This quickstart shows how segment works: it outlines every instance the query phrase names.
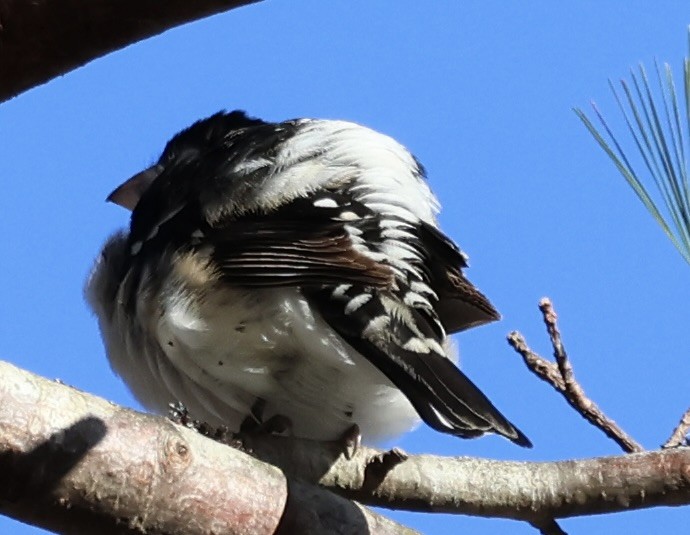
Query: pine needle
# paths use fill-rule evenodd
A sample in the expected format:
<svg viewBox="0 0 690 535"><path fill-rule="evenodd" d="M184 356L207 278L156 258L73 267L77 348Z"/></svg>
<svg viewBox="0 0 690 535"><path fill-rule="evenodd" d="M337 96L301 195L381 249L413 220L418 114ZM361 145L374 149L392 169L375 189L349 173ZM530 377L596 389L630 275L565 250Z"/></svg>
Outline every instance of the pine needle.
<svg viewBox="0 0 690 535"><path fill-rule="evenodd" d="M621 79L619 91L610 80L609 85L627 126L628 131L644 163L644 173L639 173L634 169L619 139L615 136L594 102L590 104L601 126L597 128L581 109L577 108L573 110L600 146L606 153L640 200L660 226L686 261L690 264L690 189L687 156L690 125L690 31L689 27L689 52L684 61L684 114L679 102L671 68L668 64L664 64L663 72L655 61L655 74L659 92L655 95L644 67L640 64L638 73L631 70L631 84Z"/></svg>

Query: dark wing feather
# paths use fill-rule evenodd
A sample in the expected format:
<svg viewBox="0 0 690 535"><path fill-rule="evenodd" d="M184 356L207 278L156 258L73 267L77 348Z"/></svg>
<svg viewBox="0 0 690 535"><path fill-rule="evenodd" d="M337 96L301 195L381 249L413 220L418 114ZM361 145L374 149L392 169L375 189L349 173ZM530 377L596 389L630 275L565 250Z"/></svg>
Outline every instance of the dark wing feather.
<svg viewBox="0 0 690 535"><path fill-rule="evenodd" d="M375 261L354 249L351 237L342 223L329 221L316 227L313 221L303 220L284 220L273 216L247 220L235 221L210 232L209 239L214 245L212 260L222 276L235 285L244 286L307 286L333 284L335 280L344 283L354 283L382 287L388 286L392 281L392 272L388 267Z"/></svg>
<svg viewBox="0 0 690 535"><path fill-rule="evenodd" d="M529 439L503 416L481 391L445 356L429 347L427 351L418 351L404 348L413 336L434 336L433 313L413 308L411 323L386 309L380 298L380 291L359 287L353 287L343 294L335 295L328 290L313 290L309 295L326 321L354 348L381 370L406 396L427 424L438 431L466 438L476 437L488 432L501 434L521 446L532 447ZM353 313L344 314L343 307L357 295L365 292L374 292L373 298ZM372 319L385 317L387 322L378 329L371 331ZM387 292L386 299L398 299L395 293Z"/></svg>
<svg viewBox="0 0 690 535"><path fill-rule="evenodd" d="M442 323L449 334L500 319L500 315L490 302L462 273L461 268L467 267L466 258L453 242L446 237L440 230L426 223L422 223L420 227L420 238L429 257L428 265L430 270L431 284L439 297L439 301L436 307L437 312Z"/></svg>
<svg viewBox="0 0 690 535"><path fill-rule="evenodd" d="M366 248L363 242L358 249L352 241L376 228L377 222L372 211L345 195L327 191L314 193L308 197L298 198L272 211L247 213L238 218L232 214L210 216L200 188L182 189L178 176L168 171L156 179L141 198L133 212L129 243L133 257L144 253L157 254L172 246L182 250L196 248L210 250L211 267L234 285L252 287L289 286L318 286L337 283L353 283L381 287L389 286L393 280L393 270L362 253ZM198 170L198 161L178 163L177 170L189 179L181 185L188 185L197 174L206 175ZM344 221L338 217L344 212L356 219ZM320 206L318 201L328 201Z"/></svg>

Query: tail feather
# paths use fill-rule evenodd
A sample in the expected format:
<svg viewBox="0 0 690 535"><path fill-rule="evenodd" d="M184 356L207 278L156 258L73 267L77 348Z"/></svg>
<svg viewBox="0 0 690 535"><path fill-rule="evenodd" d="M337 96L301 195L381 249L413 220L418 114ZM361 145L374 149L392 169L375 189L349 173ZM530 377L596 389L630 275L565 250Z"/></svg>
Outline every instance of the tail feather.
<svg viewBox="0 0 690 535"><path fill-rule="evenodd" d="M383 372L407 397L424 421L435 430L464 438L474 438L489 433L499 434L523 447L532 447L531 441L497 409L481 391L446 357L433 353L420 354L405 350L398 345L385 352L362 338L345 337L348 342Z"/></svg>
<svg viewBox="0 0 690 535"><path fill-rule="evenodd" d="M422 393L416 389L406 394L427 424L440 431L467 438L474 437L490 432L499 434L524 447L532 447L531 441L494 406L472 381L449 360L436 354L429 354L417 359L416 371L420 380L428 386L428 392Z"/></svg>
<svg viewBox="0 0 690 535"><path fill-rule="evenodd" d="M379 369L408 399L425 422L435 430L463 438L475 438L487 433L497 433L524 447L531 447L531 442L521 431L505 418L480 390L446 357L436 352L434 344L426 344L426 351L409 349L401 341L408 341L417 334L405 322L409 320L386 308L377 298L371 299L351 313L343 314L333 297L331 290L312 290L309 295L325 320L350 345ZM421 310L407 309L413 315L417 331L427 336L433 336L435 330L426 322ZM369 330L370 318L381 317L382 312L388 314L387 332ZM356 295L363 293L365 289L352 287L352 292ZM347 303L348 296L344 295L343 300Z"/></svg>

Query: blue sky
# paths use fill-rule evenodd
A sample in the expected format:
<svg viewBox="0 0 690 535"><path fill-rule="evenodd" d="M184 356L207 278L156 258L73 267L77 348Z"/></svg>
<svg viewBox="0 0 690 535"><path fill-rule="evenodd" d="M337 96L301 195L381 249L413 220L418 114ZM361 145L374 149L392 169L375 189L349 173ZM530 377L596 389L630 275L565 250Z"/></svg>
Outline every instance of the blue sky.
<svg viewBox="0 0 690 535"><path fill-rule="evenodd" d="M408 146L426 166L431 184L443 203L442 226L470 256L469 276L492 300L503 314L503 321L462 335L458 338L463 369L535 443L527 452L497 437L464 442L423 428L398 440L407 451L521 460L554 460L618 454L616 446L580 418L550 388L529 374L505 341L506 333L518 328L543 355L550 351L536 304L542 296L552 297L575 372L591 398L647 448L663 444L688 404L690 269L644 210L570 109L594 99L623 133L606 79L624 77L637 62L670 61L679 74L686 47L690 8L682 1L572 2L414 2L272 0L182 27L110 55L0 106L0 175L4 181L0 225L6 234L0 277L0 358L125 405L138 406L108 367L95 322L84 304L81 285L106 235L127 223L127 212L102 201L114 186L155 160L168 137L191 122L223 108L240 108L265 119L278 120L303 116L349 119L388 133ZM680 532L688 528L690 509L663 509L561 521L570 534ZM534 534L532 527L516 522L441 515L390 513L392 517L426 533ZM41 531L0 517L1 533L27 534Z"/></svg>

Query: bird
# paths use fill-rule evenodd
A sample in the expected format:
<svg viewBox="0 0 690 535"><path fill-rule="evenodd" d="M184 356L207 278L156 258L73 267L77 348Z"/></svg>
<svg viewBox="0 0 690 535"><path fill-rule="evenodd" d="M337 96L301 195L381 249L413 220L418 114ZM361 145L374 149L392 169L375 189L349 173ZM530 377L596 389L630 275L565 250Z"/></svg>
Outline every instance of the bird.
<svg viewBox="0 0 690 535"><path fill-rule="evenodd" d="M354 426L366 442L376 443L399 436L424 422L436 431L466 439L496 433L523 447L532 447L528 437L510 422L456 365L457 355L450 334L500 319L495 307L466 277L467 257L438 227L439 202L430 189L423 166L406 148L390 137L362 125L341 120L301 119L270 123L238 111L221 111L192 124L170 138L156 163L122 183L106 199L131 211L129 227L108 237L86 281L85 296L98 321L110 365L145 408L163 413L171 401L180 401L194 418L235 431L251 423L259 426L276 417L285 418L292 436L317 440L336 440Z"/></svg>

